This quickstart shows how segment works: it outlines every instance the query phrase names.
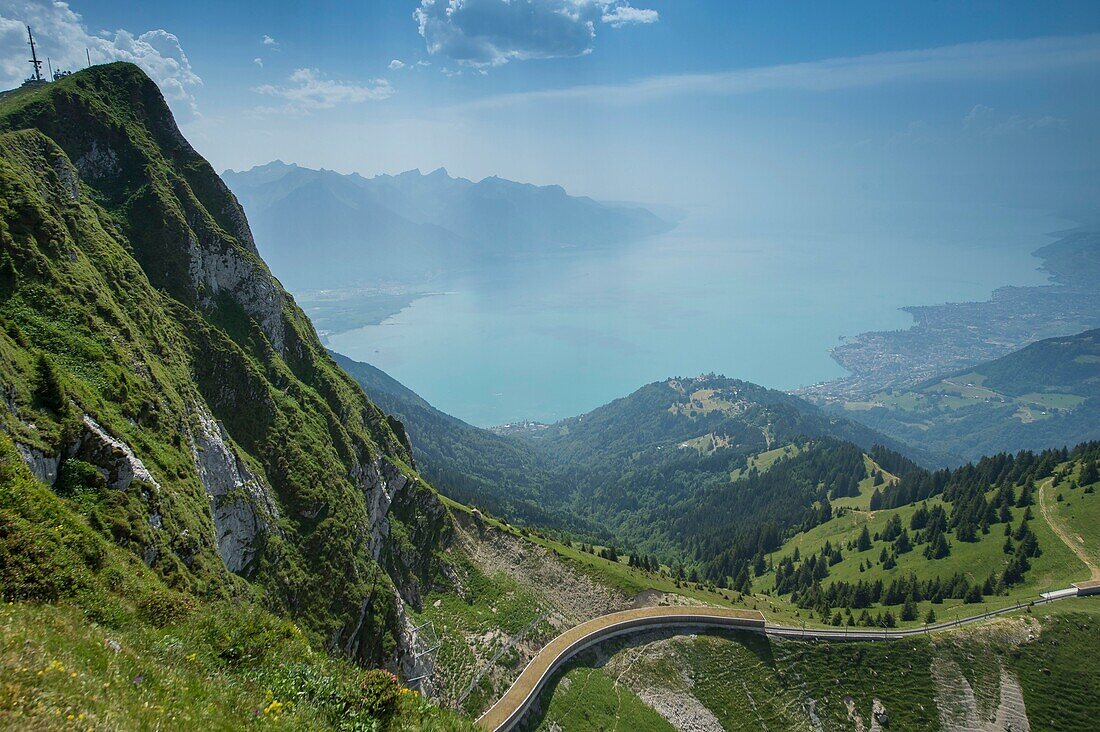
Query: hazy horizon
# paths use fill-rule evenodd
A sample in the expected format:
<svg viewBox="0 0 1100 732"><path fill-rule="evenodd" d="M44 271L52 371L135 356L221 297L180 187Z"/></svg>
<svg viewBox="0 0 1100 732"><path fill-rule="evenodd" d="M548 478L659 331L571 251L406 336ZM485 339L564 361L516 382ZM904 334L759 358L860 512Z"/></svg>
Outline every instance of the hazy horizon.
<svg viewBox="0 0 1100 732"><path fill-rule="evenodd" d="M949 4L848 2L836 5L796 4L779 13L767 5L628 0L416 1L360 5L266 6L261 14L244 4L149 2L0 0L0 83L14 87L26 74L24 24L34 26L40 51L56 69L123 59L139 64L160 84L185 136L219 170L244 170L276 160L362 176L442 169L473 182L492 176L539 185L561 185L570 195L677 208L687 215L682 229L601 266L641 305L624 320L609 316L621 302L603 303L598 289L561 323L543 323L544 345L510 341L502 310L516 305L494 297L464 312L479 323L477 334L462 330L458 308L418 301L384 326L369 326L346 351L385 368L433 402L475 422L568 416L675 372L716 371L786 389L842 374L826 351L839 337L910 323L899 307L987 297L998 286L1042 281L1031 254L1053 230L1096 223L1100 192L1100 5L1090 2ZM528 397L503 410L492 406L504 390L483 382L462 394L386 350L398 332L433 339L434 358L466 348L512 348L529 360L511 362L507 373L473 362L463 374L491 373L496 384L531 368L529 361L557 364L553 372L524 382ZM709 351L711 340L640 332L642 312L745 307L722 286L759 287L753 324L726 313L714 318L723 338L746 345ZM673 246L672 269L695 257L713 299L689 308L693 287L665 291L636 264L656 246ZM443 269L433 282L459 299L485 290L475 276ZM773 318L766 297L791 287L789 297L813 311L803 324L794 309ZM532 264L540 283L559 281L569 291L567 263ZM630 341L632 368L615 373L616 339ZM722 266L735 271L727 281L711 277ZM407 280L382 269L376 279ZM569 388L585 393L574 400L561 397Z"/></svg>

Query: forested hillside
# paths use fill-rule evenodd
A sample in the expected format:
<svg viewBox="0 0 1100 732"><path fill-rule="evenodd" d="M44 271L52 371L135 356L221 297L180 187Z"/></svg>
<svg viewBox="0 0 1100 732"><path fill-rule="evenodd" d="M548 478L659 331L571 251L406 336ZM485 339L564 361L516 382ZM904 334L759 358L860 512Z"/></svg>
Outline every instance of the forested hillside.
<svg viewBox="0 0 1100 732"><path fill-rule="evenodd" d="M918 466L879 443L899 444L850 421L829 416L801 399L726 377L705 376L654 383L583 416L562 421L530 437L497 435L475 428L440 412L378 369L335 356L374 400L407 423L421 467L445 493L515 520L543 526L686 568L725 585L733 582L757 552L762 536L770 551L790 532L821 520L821 500L859 493L860 485L870 485L878 471L866 453L873 449L909 470Z"/></svg>
<svg viewBox="0 0 1100 732"><path fill-rule="evenodd" d="M836 625L891 626L898 622L933 621L950 601L966 604L1002 602L1006 598L1034 599L1039 593L1095 577L1095 563L1084 548L1100 543L1100 532L1074 517L1094 515L1100 504L1095 492L1100 482L1100 443L1091 442L1073 448L991 456L956 469L930 472L910 466L857 498L835 502L832 519L790 538L782 547L758 563L756 586L788 599L821 621ZM1068 544L1065 536L1075 536L1081 547Z"/></svg>

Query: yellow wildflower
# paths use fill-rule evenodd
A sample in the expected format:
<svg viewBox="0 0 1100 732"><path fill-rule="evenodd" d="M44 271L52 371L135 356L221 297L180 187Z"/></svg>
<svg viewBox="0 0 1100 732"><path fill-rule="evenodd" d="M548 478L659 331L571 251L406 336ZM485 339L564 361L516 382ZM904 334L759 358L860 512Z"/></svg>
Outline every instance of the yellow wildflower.
<svg viewBox="0 0 1100 732"><path fill-rule="evenodd" d="M278 716L282 712L284 705L283 703L277 700L273 700L262 712L266 715Z"/></svg>

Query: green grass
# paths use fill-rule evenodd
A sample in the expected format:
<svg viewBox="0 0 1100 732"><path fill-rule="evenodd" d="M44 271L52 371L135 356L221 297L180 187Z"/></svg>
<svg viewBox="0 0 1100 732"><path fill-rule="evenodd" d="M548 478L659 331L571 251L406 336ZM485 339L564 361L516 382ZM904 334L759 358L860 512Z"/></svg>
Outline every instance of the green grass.
<svg viewBox="0 0 1100 732"><path fill-rule="evenodd" d="M397 706L391 711L374 709L375 692L364 688L365 669L317 649L299 626L264 609L245 585L226 600L203 600L167 587L162 578L129 552L90 528L75 501L63 500L33 478L4 433L0 432L0 597L6 602L0 606L0 727L32 729L236 729L253 724L284 729L471 728L469 721L439 710L389 681Z"/></svg>
<svg viewBox="0 0 1100 732"><path fill-rule="evenodd" d="M1079 395L1057 393L1053 392L1047 393L1033 393L1022 394L1018 399L1021 401L1047 408L1061 410L1071 410L1082 404L1087 398Z"/></svg>
<svg viewBox="0 0 1100 732"><path fill-rule="evenodd" d="M1100 650L1100 613L1093 612L1088 615L1074 614L1064 611L1052 617L1037 640L1024 652L1011 655L1009 665L1019 676L1033 729L1073 731L1095 728L1095 705L1100 684L1100 665L1081 661L1096 658Z"/></svg>
<svg viewBox="0 0 1100 732"><path fill-rule="evenodd" d="M248 727L295 730L399 728L473 730L472 722L435 707L413 692L398 692L393 716L374 718L366 708L369 698L360 687L364 670L311 648L298 628L251 607L214 605L200 608L183 620L163 628L140 624L109 628L89 621L83 612L71 607L17 603L0 606L0 727L38 729L193 729L226 730Z"/></svg>
<svg viewBox="0 0 1100 732"><path fill-rule="evenodd" d="M832 504L835 508L847 508L861 510L868 510L871 497L876 487L872 476L874 471L882 472L885 484L893 481L895 477L876 463L871 457L865 454L864 458L866 477L859 482L859 495L833 499Z"/></svg>
<svg viewBox="0 0 1100 732"><path fill-rule="evenodd" d="M380 566L365 539L370 520L361 476L377 461L413 477L408 452L391 423L326 353L304 314L274 280L255 252L238 206L215 172L180 136L156 85L135 65L118 63L95 66L54 83L0 99L0 389L12 402L0 410L0 427L18 441L54 455L73 449L85 413L134 450L162 489L103 492L81 505L93 530L140 555L155 551L154 572L175 590L205 599L223 599L241 590L244 580L228 572L218 550L210 507L191 448L199 411L212 415L228 433L233 451L250 468L280 514L254 541L252 563L241 572L272 608L295 620L316 642L356 647L365 665L386 663L400 640L395 593L377 589L426 581L434 569L435 549L445 515L425 482L414 481L396 494L387 516L392 530ZM196 277L189 244L249 279L249 286L227 286L214 298L210 278ZM38 396L40 359L52 364L60 382L63 409L50 408ZM73 163L92 150L112 158L113 171L77 181ZM153 514L160 516L159 530L149 524Z"/></svg>
<svg viewBox="0 0 1100 732"><path fill-rule="evenodd" d="M586 730L633 732L638 731L666 732L674 729L667 721L649 707L628 688L619 683L605 670L572 664L563 674L559 674L543 694L543 699L550 699L549 704L543 714L532 713L521 729L545 730L560 729L580 732Z"/></svg>
<svg viewBox="0 0 1100 732"><path fill-rule="evenodd" d="M747 467L744 472L739 468L731 472L731 481L737 481L743 474L755 468L758 472L766 472L780 457L795 457L803 450L803 446L795 444L790 444L760 453L747 459Z"/></svg>
<svg viewBox="0 0 1100 732"><path fill-rule="evenodd" d="M1092 484L1092 493L1085 493L1086 486L1076 485L1078 472L1074 472L1069 480L1064 480L1057 486L1046 489L1053 499L1059 494L1063 496L1063 501L1053 500L1050 505L1056 520L1061 522L1079 548L1092 560L1094 565L1100 566L1100 483Z"/></svg>

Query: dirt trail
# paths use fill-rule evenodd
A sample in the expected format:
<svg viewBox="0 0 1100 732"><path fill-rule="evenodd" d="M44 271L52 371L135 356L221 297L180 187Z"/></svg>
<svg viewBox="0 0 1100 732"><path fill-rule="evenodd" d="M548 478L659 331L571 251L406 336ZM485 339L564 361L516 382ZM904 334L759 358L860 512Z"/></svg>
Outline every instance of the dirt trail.
<svg viewBox="0 0 1100 732"><path fill-rule="evenodd" d="M1089 569L1091 574L1090 580L1100 580L1100 569L1084 549L1081 544L1060 522L1053 514L1050 503L1049 491L1053 484L1053 478L1049 478L1039 485L1039 505L1042 516L1054 532Z"/></svg>

